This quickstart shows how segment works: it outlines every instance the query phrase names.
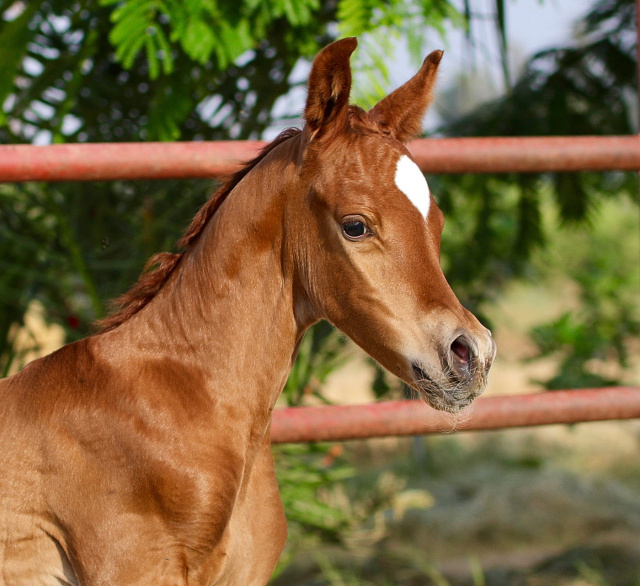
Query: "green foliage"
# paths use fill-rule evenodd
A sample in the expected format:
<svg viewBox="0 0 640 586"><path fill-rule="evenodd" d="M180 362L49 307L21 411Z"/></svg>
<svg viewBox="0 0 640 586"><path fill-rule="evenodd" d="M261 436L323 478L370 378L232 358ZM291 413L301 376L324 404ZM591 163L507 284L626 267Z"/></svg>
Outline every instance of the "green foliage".
<svg viewBox="0 0 640 586"><path fill-rule="evenodd" d="M55 239L55 225L54 220L44 207L40 194L28 189L21 192L12 186L0 185L0 215L3 220L0 225L0 294L0 376L6 376L10 368L14 363L22 367L22 358L15 343L18 327L23 326L25 309L36 297L39 287L45 282L55 282L55 276L49 271L44 270L61 259L53 253L50 243Z"/></svg>
<svg viewBox="0 0 640 586"><path fill-rule="evenodd" d="M315 498L321 506L317 510L315 506L310 510L318 512L322 523L322 533L309 530L306 514L309 500L301 501L303 518L289 518L289 541L283 557L284 561L280 566L273 580L274 584L283 584L299 583L300 576L294 572L292 576L287 566L300 551L319 549L317 555L312 556L320 578L333 584L350 583L365 584L381 582L364 580L367 573L355 568L336 567L321 551L319 547L335 546L350 556L364 547L383 542L389 525L402 520L409 511L424 511L434 505L434 499L428 491L421 489L406 489L406 480L386 470L376 475L375 479L360 487L355 472L339 461L335 462L330 454L313 465L312 481L320 470L326 473L333 468L332 476L338 480L318 485L318 493L304 498ZM296 505L288 500L289 494L294 495L297 473L280 486L286 511L294 509ZM286 449L298 449L303 456L305 450L291 446ZM277 456L277 462L282 456L281 451ZM311 450L317 450L319 446L313 446ZM382 584L388 583L385 579Z"/></svg>
<svg viewBox="0 0 640 586"><path fill-rule="evenodd" d="M7 20L0 36L0 71L4 73L0 78L0 105L2 105L13 90L13 75L18 71L27 51L27 44L32 40L34 33L29 26L30 21L39 8L40 2L33 1L29 4L21 14L12 20ZM0 125L6 124L6 115L0 108Z"/></svg>
<svg viewBox="0 0 640 586"><path fill-rule="evenodd" d="M289 521L300 525L303 532L313 529L320 530L325 537L337 541L340 537L340 530L348 526L350 519L345 512L318 499L318 489L346 479L354 474L353 469L343 464L334 465L332 458L327 458L330 448L322 445L310 444L309 446L287 445L274 448L278 465L278 478L281 489L281 495Z"/></svg>
<svg viewBox="0 0 640 586"><path fill-rule="evenodd" d="M130 69L141 52L145 49L150 79L155 79L159 76L161 67L164 74L170 74L174 68L174 54L177 49L194 61L204 65L214 60L221 71L233 64L243 53L255 47L257 41L275 21L285 18L292 27L303 27L308 25L319 6L318 0L303 0L296 2L285 0L263 3L252 0L236 3L201 0L184 2L173 0L99 0L102 6L115 6L110 18L114 25L108 38L116 49L115 57L126 69Z"/></svg>
<svg viewBox="0 0 640 586"><path fill-rule="evenodd" d="M348 360L347 345L347 338L324 321L316 325L306 334L301 343L297 357L283 391L283 397L286 401L288 406L299 406L309 397L314 397L320 401L328 402L322 393L322 387L329 375Z"/></svg>
<svg viewBox="0 0 640 586"><path fill-rule="evenodd" d="M227 2L203 1L180 2L168 0L99 0L102 6L115 6L110 18L114 24L108 39L116 49L115 56L125 69L131 69L137 57L145 50L149 77L156 80L161 71L168 76L173 70L176 50L203 65L213 60L219 69L224 70L241 56L255 47L258 41L275 22L284 19L294 28L307 28L322 7L318 0L278 0L268 3L251 0L233 4ZM363 56L361 63L355 63L355 70L371 72L369 65L374 65L377 75L366 76L378 98L386 88L380 84L380 78L388 85L387 58L395 53L395 44L407 37L412 56L423 56L426 37L421 31L428 27L444 32L444 21L462 22L462 18L450 2L443 0L423 0L382 2L378 0L339 0L335 14L339 36L365 36L363 40L366 48L359 53Z"/></svg>
<svg viewBox="0 0 640 586"><path fill-rule="evenodd" d="M239 13L237 4L222 2L217 21L211 16L212 2L151 2L138 0L106 6L94 0L77 3L52 2L30 3L16 18L12 11L0 13L0 39L15 39L1 53L2 64L10 74L3 77L0 96L4 104L0 126L0 142L71 141L157 140L255 137L270 125L274 101L293 87L288 77L297 60L312 54L328 40L326 29L335 13L320 7L307 22L301 3L291 3L292 9L266 9L266 3L255 3Z"/></svg>
<svg viewBox="0 0 640 586"><path fill-rule="evenodd" d="M637 269L639 263L637 245L638 238L637 211L629 200L619 202L614 200L600 206L597 220L587 227L574 227L556 236L553 243L535 259L539 272L554 284L571 282L573 287L577 287L577 295L580 303L577 309L567 311L551 322L535 327L532 332L532 338L537 347L537 357L558 356L560 361L557 373L544 383L546 388L553 389L612 385L624 382L620 377L630 366L631 349L640 335L640 312L637 299L640 288L640 276ZM604 361L618 365L618 374L602 369ZM548 266L556 267L550 274Z"/></svg>
<svg viewBox="0 0 640 586"><path fill-rule="evenodd" d="M628 134L635 131L635 103L632 96L635 91L635 4L633 0L599 0L576 29L579 34L576 41L569 45L541 51L528 60L510 92L486 104L469 114L447 124L446 129L449 135L491 136Z"/></svg>
<svg viewBox="0 0 640 586"><path fill-rule="evenodd" d="M0 17L0 64L7 73L0 84L0 103L5 102L0 117L0 142L56 141L217 139L256 137L272 123L273 103L297 84L290 80L290 73L299 59L308 59L338 34L363 33L362 44L354 62L356 77L363 77L361 94L365 102L381 95L388 84L387 58L401 39L406 37L414 55L422 56L431 31L443 29L446 20L462 21L448 0L415 0L409 3L374 0L367 4L373 17L366 22L354 16L358 12L348 1L322 5L318 0L255 2L148 0L85 0L76 4L52 0L16 5ZM7 7L0 1L0 12Z"/></svg>
<svg viewBox="0 0 640 586"><path fill-rule="evenodd" d="M340 460L336 462L331 454L332 448L326 444L310 444L306 445L281 445L273 448L276 469L281 497L287 518L289 538L287 547L273 575L273 579L277 578L289 564L298 549L309 542L340 542L343 534L353 523L353 517L346 511L333 505L322 498L322 491L337 485L354 474L353 469Z"/></svg>
<svg viewBox="0 0 640 586"><path fill-rule="evenodd" d="M87 197L87 184L59 184L51 186L35 183L20 185L0 185L0 267L3 277L0 281L0 344L0 372L4 374L21 366L20 358L12 348L18 326L24 324L24 316L33 301L38 301L46 310L46 319L64 326L69 341L84 336L91 331L90 324L104 311L107 301L122 293L137 277L147 258L156 251L170 249L193 214L205 199L212 187L209 181L176 182L165 181L134 184L122 182L93 184L90 188L91 197Z"/></svg>
<svg viewBox="0 0 640 586"><path fill-rule="evenodd" d="M439 132L448 136L496 136L629 134L635 132L636 107L635 102L635 3L631 0L599 0L578 27L579 37L574 45L541 51L529 60L509 93L465 113L450 109L452 99L438 109L445 122ZM545 235L541 221L542 195L548 193L554 198L563 225L586 221L595 210L596 203L608 193L637 194L637 175L630 173L582 173L515 174L473 176L443 176L433 180L434 190L448 220L443 243L443 262L452 285L470 308L477 309L486 301L495 298L506 280L526 273L532 253L545 244Z"/></svg>
<svg viewBox="0 0 640 586"><path fill-rule="evenodd" d="M405 42L415 66L418 66L429 51L434 49L434 32L439 37L438 44L445 35L444 25L448 22L456 26L462 26L465 20L452 3L444 0L394 0L387 2L380 2L376 0L341 0L338 4L337 14L339 36L358 36L360 43L359 51L352 57L355 80L351 98L364 108L371 107L389 91L390 77L389 64L396 54L397 47Z"/></svg>

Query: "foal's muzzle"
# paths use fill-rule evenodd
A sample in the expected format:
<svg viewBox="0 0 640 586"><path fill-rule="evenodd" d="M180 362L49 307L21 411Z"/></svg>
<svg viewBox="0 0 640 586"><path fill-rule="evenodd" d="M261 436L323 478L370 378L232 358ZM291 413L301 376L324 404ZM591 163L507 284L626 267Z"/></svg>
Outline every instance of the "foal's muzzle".
<svg viewBox="0 0 640 586"><path fill-rule="evenodd" d="M470 404L486 388L488 373L496 354L496 345L489 331L483 328L478 335L474 335L463 329L457 329L445 344L439 349L440 367L441 373L437 376L429 375L429 370L418 362L412 363L414 385L428 404L437 409L453 412L457 412Z"/></svg>

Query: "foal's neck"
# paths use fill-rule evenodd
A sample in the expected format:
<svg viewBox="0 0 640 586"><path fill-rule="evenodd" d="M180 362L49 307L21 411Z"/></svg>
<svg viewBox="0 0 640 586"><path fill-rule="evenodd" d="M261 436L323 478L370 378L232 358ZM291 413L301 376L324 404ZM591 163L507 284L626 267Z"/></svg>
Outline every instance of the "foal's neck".
<svg viewBox="0 0 640 586"><path fill-rule="evenodd" d="M305 328L295 317L293 282L282 226L284 198L283 181L295 184L297 173L294 164L273 152L236 186L211 219L196 243L185 255L176 271L150 303L112 333L135 347L131 350L156 357L163 356L199 371L207 382L207 392L214 396L217 405L227 404L244 411L246 419L263 421L266 430L271 412L289 373L296 348Z"/></svg>

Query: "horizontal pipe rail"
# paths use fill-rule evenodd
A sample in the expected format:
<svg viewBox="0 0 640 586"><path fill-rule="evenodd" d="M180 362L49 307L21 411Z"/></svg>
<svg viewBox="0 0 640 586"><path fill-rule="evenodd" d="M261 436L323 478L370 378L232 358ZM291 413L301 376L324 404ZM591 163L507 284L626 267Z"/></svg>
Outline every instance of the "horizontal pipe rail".
<svg viewBox="0 0 640 586"><path fill-rule="evenodd" d="M568 172L585 171L640 170L640 136L593 136L545 137L493 137L471 138L429 139L417 140L408 145L412 154L425 173L490 173L513 172Z"/></svg>
<svg viewBox="0 0 640 586"><path fill-rule="evenodd" d="M209 178L222 176L235 172L241 163L255 157L266 143L254 141L199 142L97 143L64 144L44 146L22 145L0 145L0 182L39 181L92 181Z"/></svg>
<svg viewBox="0 0 640 586"><path fill-rule="evenodd" d="M0 145L0 182L40 181L80 181L209 178L227 175L238 169L240 164L253 158L266 143L259 141L222 141L216 142L132 143L90 143L42 146L22 145ZM583 136L577 137L433 138L414 141L408 146L422 170L427 173L471 173L632 170L640 170L640 136Z"/></svg>
<svg viewBox="0 0 640 586"><path fill-rule="evenodd" d="M477 400L468 412L462 415L454 416L431 408L421 401L399 401L357 405L284 408L274 412L271 430L271 443L297 443L317 441L336 441L362 439L377 437L418 435L448 432L487 430L553 424L565 424L594 421L640 418L640 387L627 386L550 392L529 395L490 397Z"/></svg>

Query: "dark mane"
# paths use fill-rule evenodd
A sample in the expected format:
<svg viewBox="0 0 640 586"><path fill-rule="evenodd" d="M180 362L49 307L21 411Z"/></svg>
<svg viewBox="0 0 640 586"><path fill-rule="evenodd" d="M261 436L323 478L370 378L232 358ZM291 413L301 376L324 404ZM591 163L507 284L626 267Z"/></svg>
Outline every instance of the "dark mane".
<svg viewBox="0 0 640 586"><path fill-rule="evenodd" d="M229 194L248 173L252 170L275 148L291 138L300 134L301 130L294 128L289 128L280 133L273 141L263 148L259 155L229 177L207 202L201 207L177 244L180 252L174 253L162 252L150 258L136 284L127 292L112 302L113 313L96 322L99 332L105 332L113 330L147 305L165 284L172 273L178 267L186 252L191 249L196 242L211 218Z"/></svg>

